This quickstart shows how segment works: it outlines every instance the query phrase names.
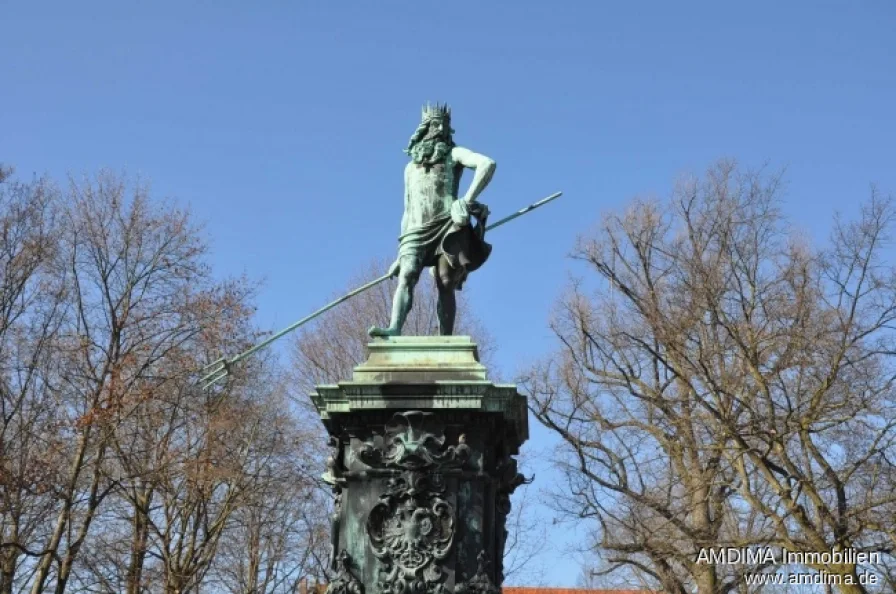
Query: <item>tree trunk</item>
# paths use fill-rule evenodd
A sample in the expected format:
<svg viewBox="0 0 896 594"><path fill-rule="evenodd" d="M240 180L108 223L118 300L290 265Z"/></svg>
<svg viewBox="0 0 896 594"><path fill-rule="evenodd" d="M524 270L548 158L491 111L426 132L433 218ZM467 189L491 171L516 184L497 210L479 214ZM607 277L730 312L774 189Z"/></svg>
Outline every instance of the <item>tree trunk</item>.
<svg viewBox="0 0 896 594"><path fill-rule="evenodd" d="M13 581L15 576L15 570L16 564L19 554L15 548L11 547L4 550L0 556L0 594L12 594Z"/></svg>
<svg viewBox="0 0 896 594"><path fill-rule="evenodd" d="M94 464L93 473L87 507L85 515L78 528L78 532L75 538L69 543L60 567L55 590L55 594L64 594L73 566L74 562L87 535L98 508L106 494L100 495L100 466L104 458L105 446L101 446L98 450L96 460ZM71 516L67 521L71 525Z"/></svg>
<svg viewBox="0 0 896 594"><path fill-rule="evenodd" d="M253 594L258 594L258 581L260 569L260 528L257 524L250 527L249 534L249 541L247 544L248 564L247 591Z"/></svg>
<svg viewBox="0 0 896 594"><path fill-rule="evenodd" d="M165 594L184 594L185 590L181 578L173 576L169 572L169 576L166 580L165 590Z"/></svg>
<svg viewBox="0 0 896 594"><path fill-rule="evenodd" d="M717 578L714 565L702 565L694 570L698 594L717 594L718 590Z"/></svg>
<svg viewBox="0 0 896 594"><path fill-rule="evenodd" d="M53 559L59 548L65 528L70 520L74 496L77 486L79 477L82 470L89 440L90 428L88 427L79 437L78 449L72 462L69 481L62 509L59 511L51 538L39 563L37 568L31 590L31 594L42 594L48 577Z"/></svg>
<svg viewBox="0 0 896 594"><path fill-rule="evenodd" d="M76 554L70 550L63 560L59 570L59 575L56 581L55 594L64 594L69 576L70 576L74 558Z"/></svg>
<svg viewBox="0 0 896 594"><path fill-rule="evenodd" d="M146 512L152 492L146 491L138 495L134 504L134 516L133 520L134 534L126 581L126 594L139 594L142 580L142 570L144 565L147 547L149 527Z"/></svg>

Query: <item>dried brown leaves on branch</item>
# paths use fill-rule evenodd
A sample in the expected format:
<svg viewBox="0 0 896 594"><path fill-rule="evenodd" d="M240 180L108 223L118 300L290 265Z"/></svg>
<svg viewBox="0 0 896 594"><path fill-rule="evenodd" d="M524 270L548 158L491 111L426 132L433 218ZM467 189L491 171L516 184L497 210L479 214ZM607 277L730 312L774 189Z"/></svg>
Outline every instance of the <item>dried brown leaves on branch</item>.
<svg viewBox="0 0 896 594"><path fill-rule="evenodd" d="M48 273L54 268L59 251L55 241L59 228L54 188L43 179L27 184L11 181L9 170L0 168L0 320L0 432L0 593L12 593L17 572L24 557L40 555L48 529L44 518L53 511L58 500L55 493L63 478L64 442L59 433L67 428L60 421L51 389L44 378L44 371L55 366L52 343L63 320L65 296L64 283L58 276Z"/></svg>
<svg viewBox="0 0 896 594"><path fill-rule="evenodd" d="M294 516L265 531L265 538L289 538L276 556L244 550L232 548L226 573L218 553L247 529L259 530L250 520L264 509L273 515L313 510L308 453L314 447L284 402L276 368L261 358L240 368L226 385L209 394L196 387L199 369L224 351L238 351L257 340L252 321L252 286L244 279L215 282L205 258L206 247L188 212L150 198L146 186L109 173L71 182L64 192L42 179L26 185L8 179L0 183L0 536L0 593L85 591L186 592L214 579L220 588L243 592L240 583L258 583L257 592L291 591L289 583L315 569L314 521Z"/></svg>
<svg viewBox="0 0 896 594"><path fill-rule="evenodd" d="M816 553L842 547L881 552L891 565L896 547L896 380L894 325L896 318L896 273L888 256L894 219L894 203L874 190L854 223L837 220L827 249L816 250L794 233L777 208L782 186L778 175L745 172L724 161L701 178L682 181L668 202L636 201L623 214L607 216L597 233L580 239L573 254L591 273L597 288L591 292L584 282L572 284L557 308L553 328L562 345L553 358L535 367L527 378L534 414L565 442L563 464L569 482L558 503L600 526L595 547L609 573L622 568L669 592L740 592L742 571L757 568L697 562L701 548L772 545ZM842 564L823 568L852 580L860 568ZM861 586L842 586L842 592L865 592Z"/></svg>

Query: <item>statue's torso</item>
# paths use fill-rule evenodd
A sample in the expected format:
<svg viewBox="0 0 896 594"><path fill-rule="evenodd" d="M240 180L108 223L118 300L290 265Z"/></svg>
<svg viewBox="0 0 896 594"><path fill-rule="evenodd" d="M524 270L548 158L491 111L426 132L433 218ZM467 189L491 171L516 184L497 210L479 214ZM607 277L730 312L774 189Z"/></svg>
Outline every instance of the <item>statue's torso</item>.
<svg viewBox="0 0 896 594"><path fill-rule="evenodd" d="M408 165L406 178L408 198L406 212L408 229L427 224L435 218L440 216L449 214L452 203L457 199L459 183L462 172L462 167L452 159L449 154L444 162L435 165L427 166L412 163Z"/></svg>

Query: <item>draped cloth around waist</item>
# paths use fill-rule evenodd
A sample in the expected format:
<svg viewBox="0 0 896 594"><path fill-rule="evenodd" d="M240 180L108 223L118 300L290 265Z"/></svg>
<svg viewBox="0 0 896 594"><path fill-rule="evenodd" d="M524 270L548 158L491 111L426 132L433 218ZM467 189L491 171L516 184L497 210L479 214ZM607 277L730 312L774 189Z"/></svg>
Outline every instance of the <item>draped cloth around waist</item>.
<svg viewBox="0 0 896 594"><path fill-rule="evenodd" d="M436 266L440 257L444 256L449 265L455 272L456 288L460 290L468 272L478 269L488 258L493 247L484 241L487 212L480 203L473 203L468 206L471 217L470 224L458 225L448 213L439 216L425 224L407 231L399 237L399 258L414 256L423 267ZM477 221L476 225L472 225L472 219Z"/></svg>

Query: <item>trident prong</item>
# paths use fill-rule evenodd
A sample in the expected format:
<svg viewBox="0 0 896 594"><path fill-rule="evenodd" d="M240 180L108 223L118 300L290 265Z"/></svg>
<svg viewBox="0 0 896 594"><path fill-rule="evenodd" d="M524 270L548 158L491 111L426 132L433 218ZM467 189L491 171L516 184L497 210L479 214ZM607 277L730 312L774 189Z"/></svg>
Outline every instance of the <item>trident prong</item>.
<svg viewBox="0 0 896 594"><path fill-rule="evenodd" d="M219 381L227 377L230 372L230 362L224 357L222 357L210 364L205 366L202 371L206 374L199 380L203 389L207 389Z"/></svg>

